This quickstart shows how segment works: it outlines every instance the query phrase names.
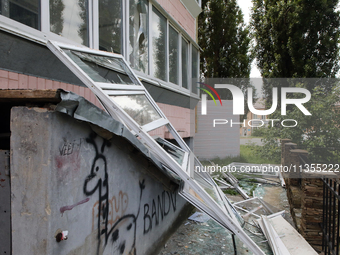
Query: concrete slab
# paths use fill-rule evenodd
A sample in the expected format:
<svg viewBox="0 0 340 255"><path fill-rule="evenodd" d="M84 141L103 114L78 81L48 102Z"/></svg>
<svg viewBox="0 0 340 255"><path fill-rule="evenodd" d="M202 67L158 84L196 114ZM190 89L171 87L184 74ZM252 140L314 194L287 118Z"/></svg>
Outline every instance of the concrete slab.
<svg viewBox="0 0 340 255"><path fill-rule="evenodd" d="M11 196L10 192L9 159L9 150L0 150L0 254L11 254L11 227L10 223L11 219L10 196Z"/></svg>
<svg viewBox="0 0 340 255"><path fill-rule="evenodd" d="M282 241L287 248L291 255L311 255L315 254L316 255L318 254L308 243L286 220L281 216L280 216L270 219L269 220L269 221L277 233L281 238Z"/></svg>

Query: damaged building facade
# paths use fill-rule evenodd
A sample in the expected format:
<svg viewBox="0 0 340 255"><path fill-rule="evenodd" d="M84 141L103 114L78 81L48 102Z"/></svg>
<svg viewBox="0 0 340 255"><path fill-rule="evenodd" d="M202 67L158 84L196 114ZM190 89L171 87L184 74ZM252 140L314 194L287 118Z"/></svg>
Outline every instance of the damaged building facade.
<svg viewBox="0 0 340 255"><path fill-rule="evenodd" d="M0 206L0 252L4 254L155 254L182 219L186 218L191 208L186 201L205 212L246 246L255 254L265 254L243 230L244 223L235 209L208 173L193 171L202 164L192 152L195 129L195 107L199 99L196 82L199 72L199 48L196 42L197 15L201 12L200 1L192 0L138 0L82 0L78 1L54 0L49 1L29 0L20 1L0 0L0 103L1 107Z"/></svg>
<svg viewBox="0 0 340 255"><path fill-rule="evenodd" d="M99 110L104 108L97 96L46 47L48 40L120 54L134 71L183 139L192 147L194 132L194 108L198 101L198 93L190 77L197 77L199 65L199 48L196 42L196 18L201 10L200 3L195 0L179 1L115 0L51 1L29 0L20 1L0 0L0 56L1 129L0 142L1 146L0 195L0 254L154 254L192 209L178 193L178 180L161 172L159 160L151 157L144 146L121 124L112 122L109 116ZM80 119L57 111L54 107L62 101L60 93L67 93L57 89L72 92L94 104L83 111L97 111L97 119ZM164 125L152 131L151 137L174 139ZM109 120L116 130L103 127L99 123ZM63 232L68 231L68 240L57 242ZM99 173L97 178L91 178L94 172ZM63 98L68 102L77 102Z"/></svg>

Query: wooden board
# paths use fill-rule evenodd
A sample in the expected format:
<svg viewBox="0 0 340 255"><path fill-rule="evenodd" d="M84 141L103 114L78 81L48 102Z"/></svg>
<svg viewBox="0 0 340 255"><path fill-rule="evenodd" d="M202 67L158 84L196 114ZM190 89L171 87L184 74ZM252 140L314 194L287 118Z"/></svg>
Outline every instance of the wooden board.
<svg viewBox="0 0 340 255"><path fill-rule="evenodd" d="M60 102L59 92L56 90L14 90L8 89L6 90L0 90L0 102L49 102L53 103Z"/></svg>

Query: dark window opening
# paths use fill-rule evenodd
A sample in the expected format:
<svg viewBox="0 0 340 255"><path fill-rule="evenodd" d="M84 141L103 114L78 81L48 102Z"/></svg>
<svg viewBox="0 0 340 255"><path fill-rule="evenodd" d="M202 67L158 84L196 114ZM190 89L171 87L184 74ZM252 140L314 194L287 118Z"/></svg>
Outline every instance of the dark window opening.
<svg viewBox="0 0 340 255"><path fill-rule="evenodd" d="M40 1L38 0L25 0L21 1L15 0L10 1L6 0L1 0L0 3L0 14L26 25L36 29L40 29Z"/></svg>
<svg viewBox="0 0 340 255"><path fill-rule="evenodd" d="M9 150L10 148L10 132L11 134L10 127L10 116L11 108L15 105L0 103L0 122L2 123L0 126L0 150Z"/></svg>

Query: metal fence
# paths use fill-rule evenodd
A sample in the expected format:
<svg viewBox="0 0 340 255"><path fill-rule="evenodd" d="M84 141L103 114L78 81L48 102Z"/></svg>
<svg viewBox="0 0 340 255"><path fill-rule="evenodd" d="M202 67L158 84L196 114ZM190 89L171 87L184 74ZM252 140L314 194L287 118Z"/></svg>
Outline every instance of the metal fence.
<svg viewBox="0 0 340 255"><path fill-rule="evenodd" d="M335 179L322 178L324 184L323 187L323 219L322 223L323 235L322 249L323 249L325 255L331 254L332 255L339 255L339 244L340 239L339 237L340 215L339 216L340 208L340 199L339 192L340 192L339 188L340 184Z"/></svg>

